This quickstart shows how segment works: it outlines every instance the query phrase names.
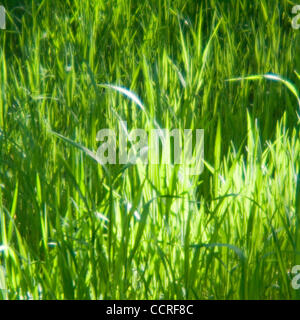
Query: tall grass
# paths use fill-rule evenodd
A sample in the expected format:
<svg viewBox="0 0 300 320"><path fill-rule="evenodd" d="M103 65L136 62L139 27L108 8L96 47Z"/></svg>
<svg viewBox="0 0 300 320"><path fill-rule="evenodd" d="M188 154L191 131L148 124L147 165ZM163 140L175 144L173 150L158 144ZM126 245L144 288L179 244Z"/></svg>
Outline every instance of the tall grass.
<svg viewBox="0 0 300 320"><path fill-rule="evenodd" d="M300 158L299 113L300 32L291 28L291 4L287 0L250 2L245 0L209 1L176 0L64 1L11 1L3 1L7 9L7 31L0 30L0 263L1 299L299 299L299 293L291 287L292 267L300 263L299 204L299 170ZM136 128L205 129L205 169L200 176L186 176L178 166L156 165L100 165L94 155L98 147L97 132L104 128L117 129L119 120L127 121L128 130Z"/></svg>

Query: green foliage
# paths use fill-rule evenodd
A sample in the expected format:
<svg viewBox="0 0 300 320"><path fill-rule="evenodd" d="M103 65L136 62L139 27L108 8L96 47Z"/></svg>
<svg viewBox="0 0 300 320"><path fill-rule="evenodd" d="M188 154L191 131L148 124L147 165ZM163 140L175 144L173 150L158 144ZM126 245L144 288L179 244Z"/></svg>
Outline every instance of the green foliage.
<svg viewBox="0 0 300 320"><path fill-rule="evenodd" d="M7 30L0 30L0 264L1 299L281 299L300 298L291 286L291 268L300 262L300 201L299 170L300 158L299 113L300 32L291 28L291 4L285 0L274 2L237 0L215 1L173 0L126 0L22 1L10 1L3 2L7 9ZM205 129L205 169L200 176L187 176L175 165L100 165L94 155L99 145L96 139L97 132L104 128L118 128L118 120L127 121L129 130L136 128Z"/></svg>

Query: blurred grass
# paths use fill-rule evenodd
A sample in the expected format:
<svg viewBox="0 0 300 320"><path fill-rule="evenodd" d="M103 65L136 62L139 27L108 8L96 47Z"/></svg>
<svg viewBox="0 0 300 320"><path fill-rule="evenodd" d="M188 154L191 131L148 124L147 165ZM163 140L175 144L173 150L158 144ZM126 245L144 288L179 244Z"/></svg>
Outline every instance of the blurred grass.
<svg viewBox="0 0 300 320"><path fill-rule="evenodd" d="M282 299L298 298L291 286L291 268L299 263L299 169L300 157L299 134L299 106L294 92L281 81L270 81L259 75L274 74L288 80L296 91L299 85L300 59L300 33L291 28L291 3L284 0L274 3L269 1L251 2L243 0L211 1L174 0L138 1L57 1L10 1L3 2L7 10L7 30L0 32L0 252L0 264L5 270L5 290L0 290L0 298L7 299ZM127 121L128 129L139 128L152 129L155 123L162 128L205 129L205 171L199 176L180 178L177 167L161 165L109 166L105 169L87 155L83 147L96 152L98 145L96 135L101 128L117 128L119 119ZM120 92L99 84L108 84L127 88L140 98L144 111ZM256 74L254 81L230 82L225 79L244 78ZM61 140L53 132L65 137Z"/></svg>

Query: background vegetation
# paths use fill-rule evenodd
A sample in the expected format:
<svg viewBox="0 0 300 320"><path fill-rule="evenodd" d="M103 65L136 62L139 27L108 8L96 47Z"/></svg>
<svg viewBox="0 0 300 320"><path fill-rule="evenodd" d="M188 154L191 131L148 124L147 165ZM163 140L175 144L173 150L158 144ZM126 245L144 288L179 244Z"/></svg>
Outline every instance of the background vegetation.
<svg viewBox="0 0 300 320"><path fill-rule="evenodd" d="M130 0L16 1L3 1L7 11L7 30L0 30L0 263L1 299L297 299L297 291L291 287L291 268L300 262L300 185L299 178L300 151L299 128L299 101L292 92L300 83L300 31L291 28L293 1L202 0ZM101 128L117 128L119 119L127 121L129 129L138 128L152 129L154 121L163 128L201 128L205 130L205 168L201 176L184 176L177 166L154 165L114 166L101 167L81 146L95 152L99 146L95 136ZM99 84L112 84L127 88L139 97L145 109L141 110L130 98ZM295 85L256 77L252 80L225 81L232 78L268 74L280 75Z"/></svg>

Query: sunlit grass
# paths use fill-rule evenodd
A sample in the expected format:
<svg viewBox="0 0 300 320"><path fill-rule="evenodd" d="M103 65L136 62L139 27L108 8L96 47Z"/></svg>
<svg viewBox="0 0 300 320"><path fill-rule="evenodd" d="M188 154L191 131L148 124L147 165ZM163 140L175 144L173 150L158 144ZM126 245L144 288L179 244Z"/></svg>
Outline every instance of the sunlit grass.
<svg viewBox="0 0 300 320"><path fill-rule="evenodd" d="M58 1L23 1L23 5L11 0L3 2L7 9L7 31L0 30L0 283L0 299L298 299L297 292L291 285L291 268L300 263L300 197L299 168L300 160L299 111L300 33L291 28L291 6L288 1L282 0L275 5L265 0L254 3L246 0L210 1L157 0L153 1ZM101 165L96 156L98 130L105 128L117 129L120 120L127 121L128 129L205 129L204 172L198 176L187 176L178 165Z"/></svg>

